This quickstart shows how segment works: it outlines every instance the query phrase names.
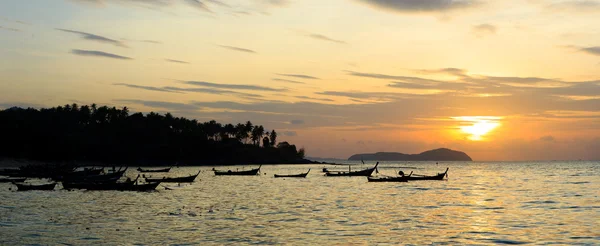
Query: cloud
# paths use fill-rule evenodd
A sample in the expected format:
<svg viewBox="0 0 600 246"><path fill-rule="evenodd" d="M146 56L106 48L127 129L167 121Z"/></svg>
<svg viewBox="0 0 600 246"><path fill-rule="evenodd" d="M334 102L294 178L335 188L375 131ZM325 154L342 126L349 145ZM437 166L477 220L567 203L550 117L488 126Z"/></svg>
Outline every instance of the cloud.
<svg viewBox="0 0 600 246"><path fill-rule="evenodd" d="M469 0L358 0L372 7L400 13L409 13L432 12L445 12L453 10L461 9L465 9L473 7L479 4L477 1Z"/></svg>
<svg viewBox="0 0 600 246"><path fill-rule="evenodd" d="M97 42L111 44L120 47L127 47L125 44L120 41L89 33L77 31L66 29L57 28L55 29L63 32L72 33L80 35L83 39Z"/></svg>
<svg viewBox="0 0 600 246"><path fill-rule="evenodd" d="M286 74L276 73L276 75L290 77L305 79L319 80L320 78L315 77L307 75L299 74Z"/></svg>
<svg viewBox="0 0 600 246"><path fill-rule="evenodd" d="M170 92L181 93L179 92L178 92L164 88L149 86L136 85L132 84L120 83L116 83L112 85L121 86L123 86L131 88L147 90L154 91L166 92Z"/></svg>
<svg viewBox="0 0 600 246"><path fill-rule="evenodd" d="M174 63L185 64L191 64L188 62L179 60L169 59L163 59L166 61Z"/></svg>
<svg viewBox="0 0 600 246"><path fill-rule="evenodd" d="M583 47L579 49L581 51L590 54L600 56L600 46L595 46L593 47Z"/></svg>
<svg viewBox="0 0 600 246"><path fill-rule="evenodd" d="M21 31L20 29L12 28L8 27L0 26L0 30L4 30L16 32L20 32Z"/></svg>
<svg viewBox="0 0 600 246"><path fill-rule="evenodd" d="M305 96L295 96L295 98L303 99L314 100L329 102L333 102L334 100L326 98L317 98Z"/></svg>
<svg viewBox="0 0 600 246"><path fill-rule="evenodd" d="M123 38L122 40L126 41L139 42L147 43L152 44L164 44L160 41L154 40L143 40L127 39Z"/></svg>
<svg viewBox="0 0 600 246"><path fill-rule="evenodd" d="M297 136L297 132L295 131L282 131L284 132L280 132L285 136L289 136L290 137Z"/></svg>
<svg viewBox="0 0 600 246"><path fill-rule="evenodd" d="M71 52L71 53L82 56L88 56L103 57L116 59L127 60L131 60L134 58L127 57L109 53L103 52L102 51L86 50L73 49Z"/></svg>
<svg viewBox="0 0 600 246"><path fill-rule="evenodd" d="M211 9L203 1L197 0L73 0L74 2L81 3L88 5L97 6L105 6L110 3L113 3L138 7L149 8L153 9L162 8L166 8L171 6L175 3L184 3L193 8L208 13L212 13ZM222 6L224 5L217 0L208 0L206 1L214 5Z"/></svg>
<svg viewBox="0 0 600 246"><path fill-rule="evenodd" d="M320 34L310 33L306 35L308 37L319 40L331 42L341 44L346 44L346 42L345 41L333 39L326 36Z"/></svg>
<svg viewBox="0 0 600 246"><path fill-rule="evenodd" d="M286 6L291 2L288 0L258 0L260 1L270 5L281 7Z"/></svg>
<svg viewBox="0 0 600 246"><path fill-rule="evenodd" d="M555 140L556 139L552 136L548 135L549 136L544 136L540 138L540 141L549 142L554 142Z"/></svg>
<svg viewBox="0 0 600 246"><path fill-rule="evenodd" d="M184 81L183 83L190 85L206 87L222 88L227 89L253 90L260 91L270 91L277 92L286 91L286 89L282 89L266 87L262 86L251 85L241 84L224 84L214 83L202 81Z"/></svg>
<svg viewBox="0 0 600 246"><path fill-rule="evenodd" d="M221 1L215 0L207 0L207 2L211 2L209 3L214 4L222 7L231 8L231 6Z"/></svg>
<svg viewBox="0 0 600 246"><path fill-rule="evenodd" d="M304 124L304 120L300 120L296 119L295 120L291 120L290 123L290 124L297 125Z"/></svg>
<svg viewBox="0 0 600 246"><path fill-rule="evenodd" d="M116 99L118 100L114 100L114 101L126 103L134 103L143 105L148 107L161 108L169 110L182 111L192 111L196 110L201 109L201 108L192 104L178 103L173 102L155 101L138 100L134 99Z"/></svg>
<svg viewBox="0 0 600 246"><path fill-rule="evenodd" d="M231 50L236 51L248 53L257 53L256 51L249 49L237 47L231 46L221 45L217 45L220 47Z"/></svg>
<svg viewBox="0 0 600 246"><path fill-rule="evenodd" d="M208 93L206 94L232 95L239 96L250 98L258 98L263 97L262 95L246 93L228 90L224 90L211 88L183 88L167 86L163 88L173 91L186 92Z"/></svg>
<svg viewBox="0 0 600 246"><path fill-rule="evenodd" d="M189 5L197 9L208 12L212 13L212 11L202 2L198 0L185 0Z"/></svg>
<svg viewBox="0 0 600 246"><path fill-rule="evenodd" d="M358 77L362 77L378 79L392 80L396 80L401 83L410 83L433 84L437 84L443 82L441 81L435 80L417 77L407 76L402 76L390 75L375 73L366 73L351 71L346 71L349 75Z"/></svg>
<svg viewBox="0 0 600 246"><path fill-rule="evenodd" d="M421 69L413 70L419 73L428 74L448 74L458 76L466 76L467 71L463 69L457 68L443 68L439 69Z"/></svg>
<svg viewBox="0 0 600 246"><path fill-rule="evenodd" d="M573 0L569 1L565 1L552 4L548 5L547 9L554 11L575 11L579 13L586 12L591 12L600 11L600 2L598 1L586 0Z"/></svg>
<svg viewBox="0 0 600 246"><path fill-rule="evenodd" d="M489 35L495 34L497 30L497 27L493 25L489 24L481 24L472 27L472 32L475 36L479 37L483 37Z"/></svg>
<svg viewBox="0 0 600 246"><path fill-rule="evenodd" d="M276 78L272 78L273 81L276 81L290 83L301 84L305 84L307 83L292 80L284 79Z"/></svg>
<svg viewBox="0 0 600 246"><path fill-rule="evenodd" d="M156 44L163 44L162 42L154 40L138 40L141 42Z"/></svg>
<svg viewBox="0 0 600 246"><path fill-rule="evenodd" d="M262 95L246 93L228 90L224 90L208 88L183 88L170 86L158 87L138 85L122 83L117 83L113 85L145 90L154 91L174 93L185 93L189 92L196 93L215 94L220 95L232 95L249 98L258 98L262 97Z"/></svg>

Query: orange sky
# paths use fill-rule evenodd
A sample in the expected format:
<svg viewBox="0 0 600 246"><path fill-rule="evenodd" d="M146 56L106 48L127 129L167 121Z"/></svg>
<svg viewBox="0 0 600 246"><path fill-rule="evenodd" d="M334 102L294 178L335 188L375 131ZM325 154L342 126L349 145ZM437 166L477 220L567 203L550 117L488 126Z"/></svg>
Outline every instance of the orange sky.
<svg viewBox="0 0 600 246"><path fill-rule="evenodd" d="M198 0L75 0L57 1L34 0L0 2L0 108L15 106L44 107L70 103L127 106L133 111L156 111L206 121L213 119L223 123L253 122L280 132L280 138L306 148L308 156L345 158L356 153L387 151L413 153L443 147L464 151L476 160L533 160L600 159L600 31L600 1L529 1L365 0L296 1L288 0Z"/></svg>

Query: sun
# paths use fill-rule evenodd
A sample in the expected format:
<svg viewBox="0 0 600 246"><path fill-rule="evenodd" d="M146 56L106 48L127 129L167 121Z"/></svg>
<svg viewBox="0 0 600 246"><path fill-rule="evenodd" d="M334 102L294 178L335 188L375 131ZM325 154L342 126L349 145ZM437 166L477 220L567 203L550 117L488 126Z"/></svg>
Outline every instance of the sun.
<svg viewBox="0 0 600 246"><path fill-rule="evenodd" d="M501 125L500 121L501 117L489 116L462 116L458 117L451 117L454 119L460 121L462 125L458 127L463 133L468 135L466 138L473 141L478 141L485 140L485 136L492 131Z"/></svg>

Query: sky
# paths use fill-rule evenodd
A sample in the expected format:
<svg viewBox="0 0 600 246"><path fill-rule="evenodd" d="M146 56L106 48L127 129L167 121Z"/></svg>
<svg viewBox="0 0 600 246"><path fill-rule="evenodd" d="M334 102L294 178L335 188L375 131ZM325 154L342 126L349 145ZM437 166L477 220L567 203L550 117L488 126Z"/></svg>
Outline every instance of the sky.
<svg viewBox="0 0 600 246"><path fill-rule="evenodd" d="M386 151L414 153L442 147L463 151L478 161L577 160L600 160L600 4L598 0L512 0L494 1L472 0L204 0L2 0L0 7L0 107L49 107L73 103L124 106L135 112L159 112L206 121L214 119L224 124L250 121L278 131L278 141L287 141L305 148L308 156L346 158L353 154Z"/></svg>

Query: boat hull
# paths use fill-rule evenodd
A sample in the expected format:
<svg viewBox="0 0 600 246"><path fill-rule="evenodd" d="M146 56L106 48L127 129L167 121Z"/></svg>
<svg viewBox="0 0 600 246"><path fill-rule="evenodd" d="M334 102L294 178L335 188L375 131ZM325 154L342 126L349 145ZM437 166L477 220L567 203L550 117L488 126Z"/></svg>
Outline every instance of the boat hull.
<svg viewBox="0 0 600 246"><path fill-rule="evenodd" d="M234 171L230 170L226 171L220 171L214 170L214 174L217 176L249 176L258 175L260 171L260 167L258 168L245 171Z"/></svg>
<svg viewBox="0 0 600 246"><path fill-rule="evenodd" d="M54 190L56 183L47 184L41 185L36 185L22 184L14 183L17 187L19 192L20 191L41 190Z"/></svg>
<svg viewBox="0 0 600 246"><path fill-rule="evenodd" d="M195 175L184 177L177 177L169 178L165 177L161 178L145 178L145 181L148 182L153 182L172 183L190 183L194 182L194 181L198 175L199 175L200 171Z"/></svg>
<svg viewBox="0 0 600 246"><path fill-rule="evenodd" d="M368 182L408 182L408 177L404 176L406 177L366 177L368 178Z"/></svg>
<svg viewBox="0 0 600 246"><path fill-rule="evenodd" d="M325 173L325 176L334 176L332 177L341 176L371 176L374 171L376 170L379 163L379 161L373 168L365 169L360 171L356 171L352 172L353 171L345 172L335 172L329 171Z"/></svg>
<svg viewBox="0 0 600 246"><path fill-rule="evenodd" d="M172 169L171 168L159 169L145 169L139 168L136 170L142 173L149 173L164 172L168 172Z"/></svg>
<svg viewBox="0 0 600 246"><path fill-rule="evenodd" d="M444 178L447 174L449 168L448 167L444 173L438 173L437 175L429 176L413 176L415 175L408 177L409 182L410 181L414 181L427 180L444 180Z"/></svg>

